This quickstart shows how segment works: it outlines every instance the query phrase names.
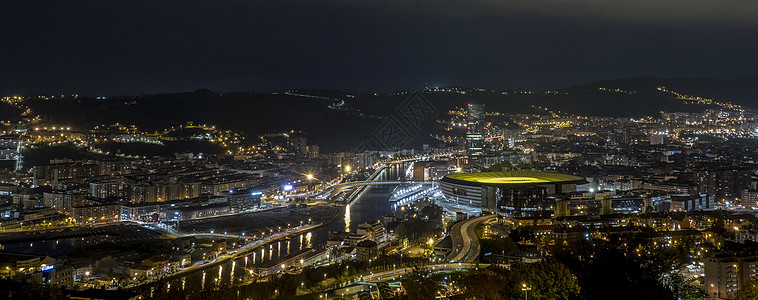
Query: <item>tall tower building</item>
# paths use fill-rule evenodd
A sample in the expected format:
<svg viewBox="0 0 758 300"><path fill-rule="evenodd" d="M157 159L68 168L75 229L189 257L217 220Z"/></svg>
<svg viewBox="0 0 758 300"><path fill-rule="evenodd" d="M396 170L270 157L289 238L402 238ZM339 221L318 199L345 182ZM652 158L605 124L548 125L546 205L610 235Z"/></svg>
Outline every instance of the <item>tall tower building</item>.
<svg viewBox="0 0 758 300"><path fill-rule="evenodd" d="M483 154L484 138L483 126L484 126L484 104L468 104L467 130L466 141L466 148L468 156L479 156Z"/></svg>

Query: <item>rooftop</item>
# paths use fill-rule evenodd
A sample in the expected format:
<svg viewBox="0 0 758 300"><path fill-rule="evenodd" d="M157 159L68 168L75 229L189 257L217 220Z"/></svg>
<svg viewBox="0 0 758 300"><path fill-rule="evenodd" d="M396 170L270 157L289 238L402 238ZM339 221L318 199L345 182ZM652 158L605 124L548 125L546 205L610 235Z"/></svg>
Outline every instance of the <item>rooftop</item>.
<svg viewBox="0 0 758 300"><path fill-rule="evenodd" d="M442 181L465 184L469 184L473 183L481 185L503 185L526 184L544 184L548 183L560 184L581 183L585 182L584 178L576 176L549 172L525 171L512 171L508 172L492 172L470 173L462 173L450 174L444 177Z"/></svg>

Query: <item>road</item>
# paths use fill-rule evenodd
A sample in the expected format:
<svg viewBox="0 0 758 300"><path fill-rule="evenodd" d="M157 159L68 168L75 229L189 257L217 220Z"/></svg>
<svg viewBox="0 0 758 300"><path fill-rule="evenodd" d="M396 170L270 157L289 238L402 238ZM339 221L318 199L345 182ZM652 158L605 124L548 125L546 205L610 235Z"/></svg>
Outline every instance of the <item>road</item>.
<svg viewBox="0 0 758 300"><path fill-rule="evenodd" d="M355 299L357 294L367 286L376 286L376 283L393 279L394 278L400 279L399 277L413 272L415 269L411 267L403 267L399 268L375 273L364 274L356 280L352 282L331 290L325 291L303 296L303 299L315 299L317 294L319 299L325 300L338 299ZM443 264L427 265L421 269L424 270L439 272L448 272L457 271L465 269L471 269L479 267L485 268L490 264L455 263L449 263ZM372 293L376 292L375 288Z"/></svg>
<svg viewBox="0 0 758 300"><path fill-rule="evenodd" d="M299 226L286 231L273 234L266 237L247 244L237 249L228 251L228 252L208 261L199 262L190 266L169 274L165 274L129 285L128 288L135 287L151 283L162 279L200 270L205 268L210 267L227 260L234 260L249 254L254 249L258 247L285 237L299 234L321 226L323 224L311 224L309 225Z"/></svg>
<svg viewBox="0 0 758 300"><path fill-rule="evenodd" d="M481 223L490 219L495 218L495 215L488 215L486 216L472 218L458 223L454 225L450 232L453 244L453 249L444 260L450 262L473 262L479 254L481 248L478 237L476 236L475 229Z"/></svg>
<svg viewBox="0 0 758 300"><path fill-rule="evenodd" d="M414 267L404 267L401 268L390 270L374 273L367 275L363 275L361 279L357 282L363 281L364 282L375 282L384 280L398 276L401 276L414 271ZM460 263L448 263L444 264L440 264L430 265L424 267L425 270L442 271L448 271L464 269L469 269L479 267L486 267L490 265L488 264Z"/></svg>

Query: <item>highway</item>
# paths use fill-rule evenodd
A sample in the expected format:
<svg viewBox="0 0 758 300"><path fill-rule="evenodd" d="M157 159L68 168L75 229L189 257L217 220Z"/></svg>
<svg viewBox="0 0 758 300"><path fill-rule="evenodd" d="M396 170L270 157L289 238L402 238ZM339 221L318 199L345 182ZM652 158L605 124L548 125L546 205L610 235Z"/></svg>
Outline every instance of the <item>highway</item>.
<svg viewBox="0 0 758 300"><path fill-rule="evenodd" d="M485 216L473 218L458 223L454 225L450 232L453 244L453 249L444 260L450 262L465 262L469 263L474 261L479 254L481 246L475 232L475 228L480 224L490 219L495 218L495 215L489 215Z"/></svg>
<svg viewBox="0 0 758 300"><path fill-rule="evenodd" d="M385 280L410 273L414 271L414 267L403 267L401 268L363 275L361 279L356 282L376 282ZM444 264L437 264L425 266L423 270L442 271L450 271L464 269L469 269L479 267L486 267L490 264L457 263L448 263Z"/></svg>
<svg viewBox="0 0 758 300"><path fill-rule="evenodd" d="M231 250L211 260L207 261L198 262L190 266L169 274L163 274L159 276L145 280L140 281L126 287L135 287L157 281L164 278L173 277L190 272L197 271L227 260L234 260L247 255L257 247L270 243L282 238L302 233L322 225L323 224L312 224L310 225L299 226L286 231L273 234L266 237L247 244L237 249Z"/></svg>
<svg viewBox="0 0 758 300"><path fill-rule="evenodd" d="M315 299L317 294L322 300L339 299L357 299L356 295L366 287L371 286L375 287L378 282L388 281L392 282L404 275L411 273L416 269L409 267L402 267L396 269L366 274L359 276L356 280L331 290L314 293L307 295L301 297L304 299ZM471 269L479 267L485 268L490 264L454 263L448 264L441 264L427 265L421 268L421 270L436 272L450 272L459 271L465 269ZM368 290L372 293L376 293L376 291Z"/></svg>

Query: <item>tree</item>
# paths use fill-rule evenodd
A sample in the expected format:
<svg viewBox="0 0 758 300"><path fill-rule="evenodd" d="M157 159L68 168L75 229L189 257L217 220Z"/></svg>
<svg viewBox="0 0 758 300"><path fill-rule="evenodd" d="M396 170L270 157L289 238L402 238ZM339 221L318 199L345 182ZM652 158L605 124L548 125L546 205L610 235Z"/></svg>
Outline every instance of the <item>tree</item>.
<svg viewBox="0 0 758 300"><path fill-rule="evenodd" d="M758 299L758 281L750 280L745 282L738 292L735 295L735 300L747 300Z"/></svg>
<svg viewBox="0 0 758 300"><path fill-rule="evenodd" d="M406 226L404 223L400 223L395 227L394 232L396 236L404 238L408 233Z"/></svg>
<svg viewBox="0 0 758 300"><path fill-rule="evenodd" d="M492 252L497 254L501 254L510 255L514 253L518 252L518 247L511 239L507 237L503 238L499 236L495 236L489 239L481 239L482 252Z"/></svg>
<svg viewBox="0 0 758 300"><path fill-rule="evenodd" d="M520 299L523 292L522 288L525 283L530 288L529 295L529 299L540 300L542 299L547 300L570 299L577 297L579 295L580 289L577 279L566 266L555 260L544 260L537 263L529 264L520 264L512 266L511 276L502 293L506 299Z"/></svg>
<svg viewBox="0 0 758 300"><path fill-rule="evenodd" d="M676 299L671 289L659 282L660 275L653 272L654 268L643 267L640 259L635 256L624 254L619 248L608 245L599 245L593 248L591 243L572 243L563 250L557 249L553 251L562 263L566 264L577 277L582 288L581 293L582 298L590 300L599 299L608 299L610 294L615 299Z"/></svg>
<svg viewBox="0 0 758 300"><path fill-rule="evenodd" d="M485 273L477 273L465 277L458 282L462 287L467 298L490 300L503 299L499 292L506 283L507 279L499 276Z"/></svg>
<svg viewBox="0 0 758 300"><path fill-rule="evenodd" d="M489 167L490 168L485 169L485 171L492 172L502 172L508 169L512 168L512 166L510 162L508 161L502 161L504 162L494 164Z"/></svg>
<svg viewBox="0 0 758 300"><path fill-rule="evenodd" d="M405 297L408 299L435 299L437 293L440 289L439 281L434 279L433 277L417 268L415 268L414 271L407 275L401 282L402 286L405 291Z"/></svg>
<svg viewBox="0 0 758 300"><path fill-rule="evenodd" d="M0 294L3 297L7 297L11 299L66 299L60 287L55 285L46 285L34 283L15 282L11 280L2 280L0 283Z"/></svg>

